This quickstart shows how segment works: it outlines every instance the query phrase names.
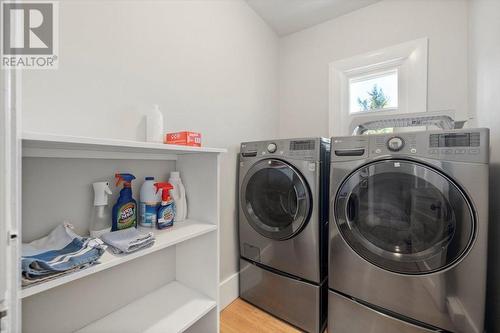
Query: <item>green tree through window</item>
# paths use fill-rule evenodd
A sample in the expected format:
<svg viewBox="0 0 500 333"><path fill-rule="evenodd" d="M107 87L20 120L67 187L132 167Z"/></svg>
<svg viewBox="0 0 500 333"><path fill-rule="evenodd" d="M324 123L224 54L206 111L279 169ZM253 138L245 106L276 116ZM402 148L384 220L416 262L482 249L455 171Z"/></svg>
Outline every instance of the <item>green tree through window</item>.
<svg viewBox="0 0 500 333"><path fill-rule="evenodd" d="M358 96L357 101L363 112L364 111L382 109L390 102L390 98L384 94L382 88L378 88L377 84L374 84L373 88L372 88L371 92L367 92L369 96L369 98L362 99Z"/></svg>

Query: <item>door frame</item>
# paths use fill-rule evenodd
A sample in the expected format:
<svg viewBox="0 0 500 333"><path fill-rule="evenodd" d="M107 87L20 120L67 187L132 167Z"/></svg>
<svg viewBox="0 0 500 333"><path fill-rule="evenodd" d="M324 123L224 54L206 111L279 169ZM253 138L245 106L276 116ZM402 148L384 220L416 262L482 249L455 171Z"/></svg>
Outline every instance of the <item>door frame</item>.
<svg viewBox="0 0 500 333"><path fill-rule="evenodd" d="M0 243L0 253L2 257L0 261L5 263L5 270L0 272L0 294L0 307L4 314L2 321L2 327L7 333L14 332L21 332L21 304L18 293L20 289L20 248L21 242L20 238L21 218L21 188L22 160L21 149L22 145L21 136L21 70L3 69L1 78L2 94L0 140L0 218L6 222L0 224L0 234L2 239Z"/></svg>

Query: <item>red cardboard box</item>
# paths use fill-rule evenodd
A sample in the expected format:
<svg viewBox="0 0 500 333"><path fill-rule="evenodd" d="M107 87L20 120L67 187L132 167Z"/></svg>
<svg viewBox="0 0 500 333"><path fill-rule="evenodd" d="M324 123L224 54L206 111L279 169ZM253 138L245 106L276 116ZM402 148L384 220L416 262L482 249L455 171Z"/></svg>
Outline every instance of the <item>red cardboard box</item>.
<svg viewBox="0 0 500 333"><path fill-rule="evenodd" d="M184 131L180 132L172 133L168 133L165 135L164 142L166 144L183 145L190 146L201 147L201 134L199 133L187 131Z"/></svg>

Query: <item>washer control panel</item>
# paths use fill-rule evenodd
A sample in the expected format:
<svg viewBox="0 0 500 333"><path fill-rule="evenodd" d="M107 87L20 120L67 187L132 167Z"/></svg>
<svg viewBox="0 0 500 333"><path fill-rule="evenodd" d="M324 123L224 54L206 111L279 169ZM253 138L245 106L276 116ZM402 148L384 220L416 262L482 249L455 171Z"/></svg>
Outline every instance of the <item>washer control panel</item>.
<svg viewBox="0 0 500 333"><path fill-rule="evenodd" d="M332 161L341 161L392 156L412 157L413 156L433 159L455 161L486 163L489 159L489 130L484 128L478 129L468 129L433 131L405 132L400 132L396 134L386 134L368 135L345 137L336 137L332 138Z"/></svg>
<svg viewBox="0 0 500 333"><path fill-rule="evenodd" d="M387 142L387 148L391 151L395 152L399 151L403 148L405 143L403 139L400 137L391 137Z"/></svg>
<svg viewBox="0 0 500 333"><path fill-rule="evenodd" d="M481 138L479 132L465 132L461 133L451 133L431 134L429 137L429 148L445 148L462 147L460 148L469 147L479 147L481 143Z"/></svg>
<svg viewBox="0 0 500 333"><path fill-rule="evenodd" d="M277 150L277 145L274 143L269 143L267 147L267 151L270 153L275 153Z"/></svg>

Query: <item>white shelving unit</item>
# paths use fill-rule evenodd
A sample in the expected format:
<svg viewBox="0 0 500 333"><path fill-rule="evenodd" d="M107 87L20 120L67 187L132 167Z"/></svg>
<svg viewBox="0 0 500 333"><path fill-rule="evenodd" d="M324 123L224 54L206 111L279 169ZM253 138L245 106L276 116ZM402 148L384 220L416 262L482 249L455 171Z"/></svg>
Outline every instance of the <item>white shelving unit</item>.
<svg viewBox="0 0 500 333"><path fill-rule="evenodd" d="M137 176L133 189L136 200L143 175L153 175L159 180L166 180L170 171L180 171L186 189L188 202L188 220L178 223L166 230L144 229L154 232L156 241L152 247L127 255L115 255L108 251L92 267L18 290L18 295L22 305L22 332L31 332L96 332L202 332L219 332L219 289L219 155L225 149L188 147L119 140L89 138L25 132L22 139L22 181L23 185L22 204L21 238L25 242L41 237L64 220L73 224L76 231L83 235L88 231L92 194L90 183L102 179L112 180L114 172L131 172Z"/></svg>
<svg viewBox="0 0 500 333"><path fill-rule="evenodd" d="M216 148L183 146L123 140L68 136L31 132L25 132L23 135L23 157L80 158L124 159L177 160L177 155L208 153L225 153L225 149Z"/></svg>
<svg viewBox="0 0 500 333"><path fill-rule="evenodd" d="M184 332L210 311L216 307L215 301L175 281L137 300L76 332L81 333L103 332L110 333L131 333L135 332L156 333L167 333ZM137 317L137 320L131 321L127 319ZM143 309L151 309L151 311L143 311ZM137 316L138 312L142 315Z"/></svg>
<svg viewBox="0 0 500 333"><path fill-rule="evenodd" d="M70 282L121 264L126 262L155 252L176 244L218 229L215 225L187 220L176 224L170 230L159 230L139 227L139 231L148 232L152 231L155 235L155 243L153 246L137 252L125 255L117 255L107 250L95 265L83 270L65 275L53 280L23 288L21 292L21 298L25 298Z"/></svg>

